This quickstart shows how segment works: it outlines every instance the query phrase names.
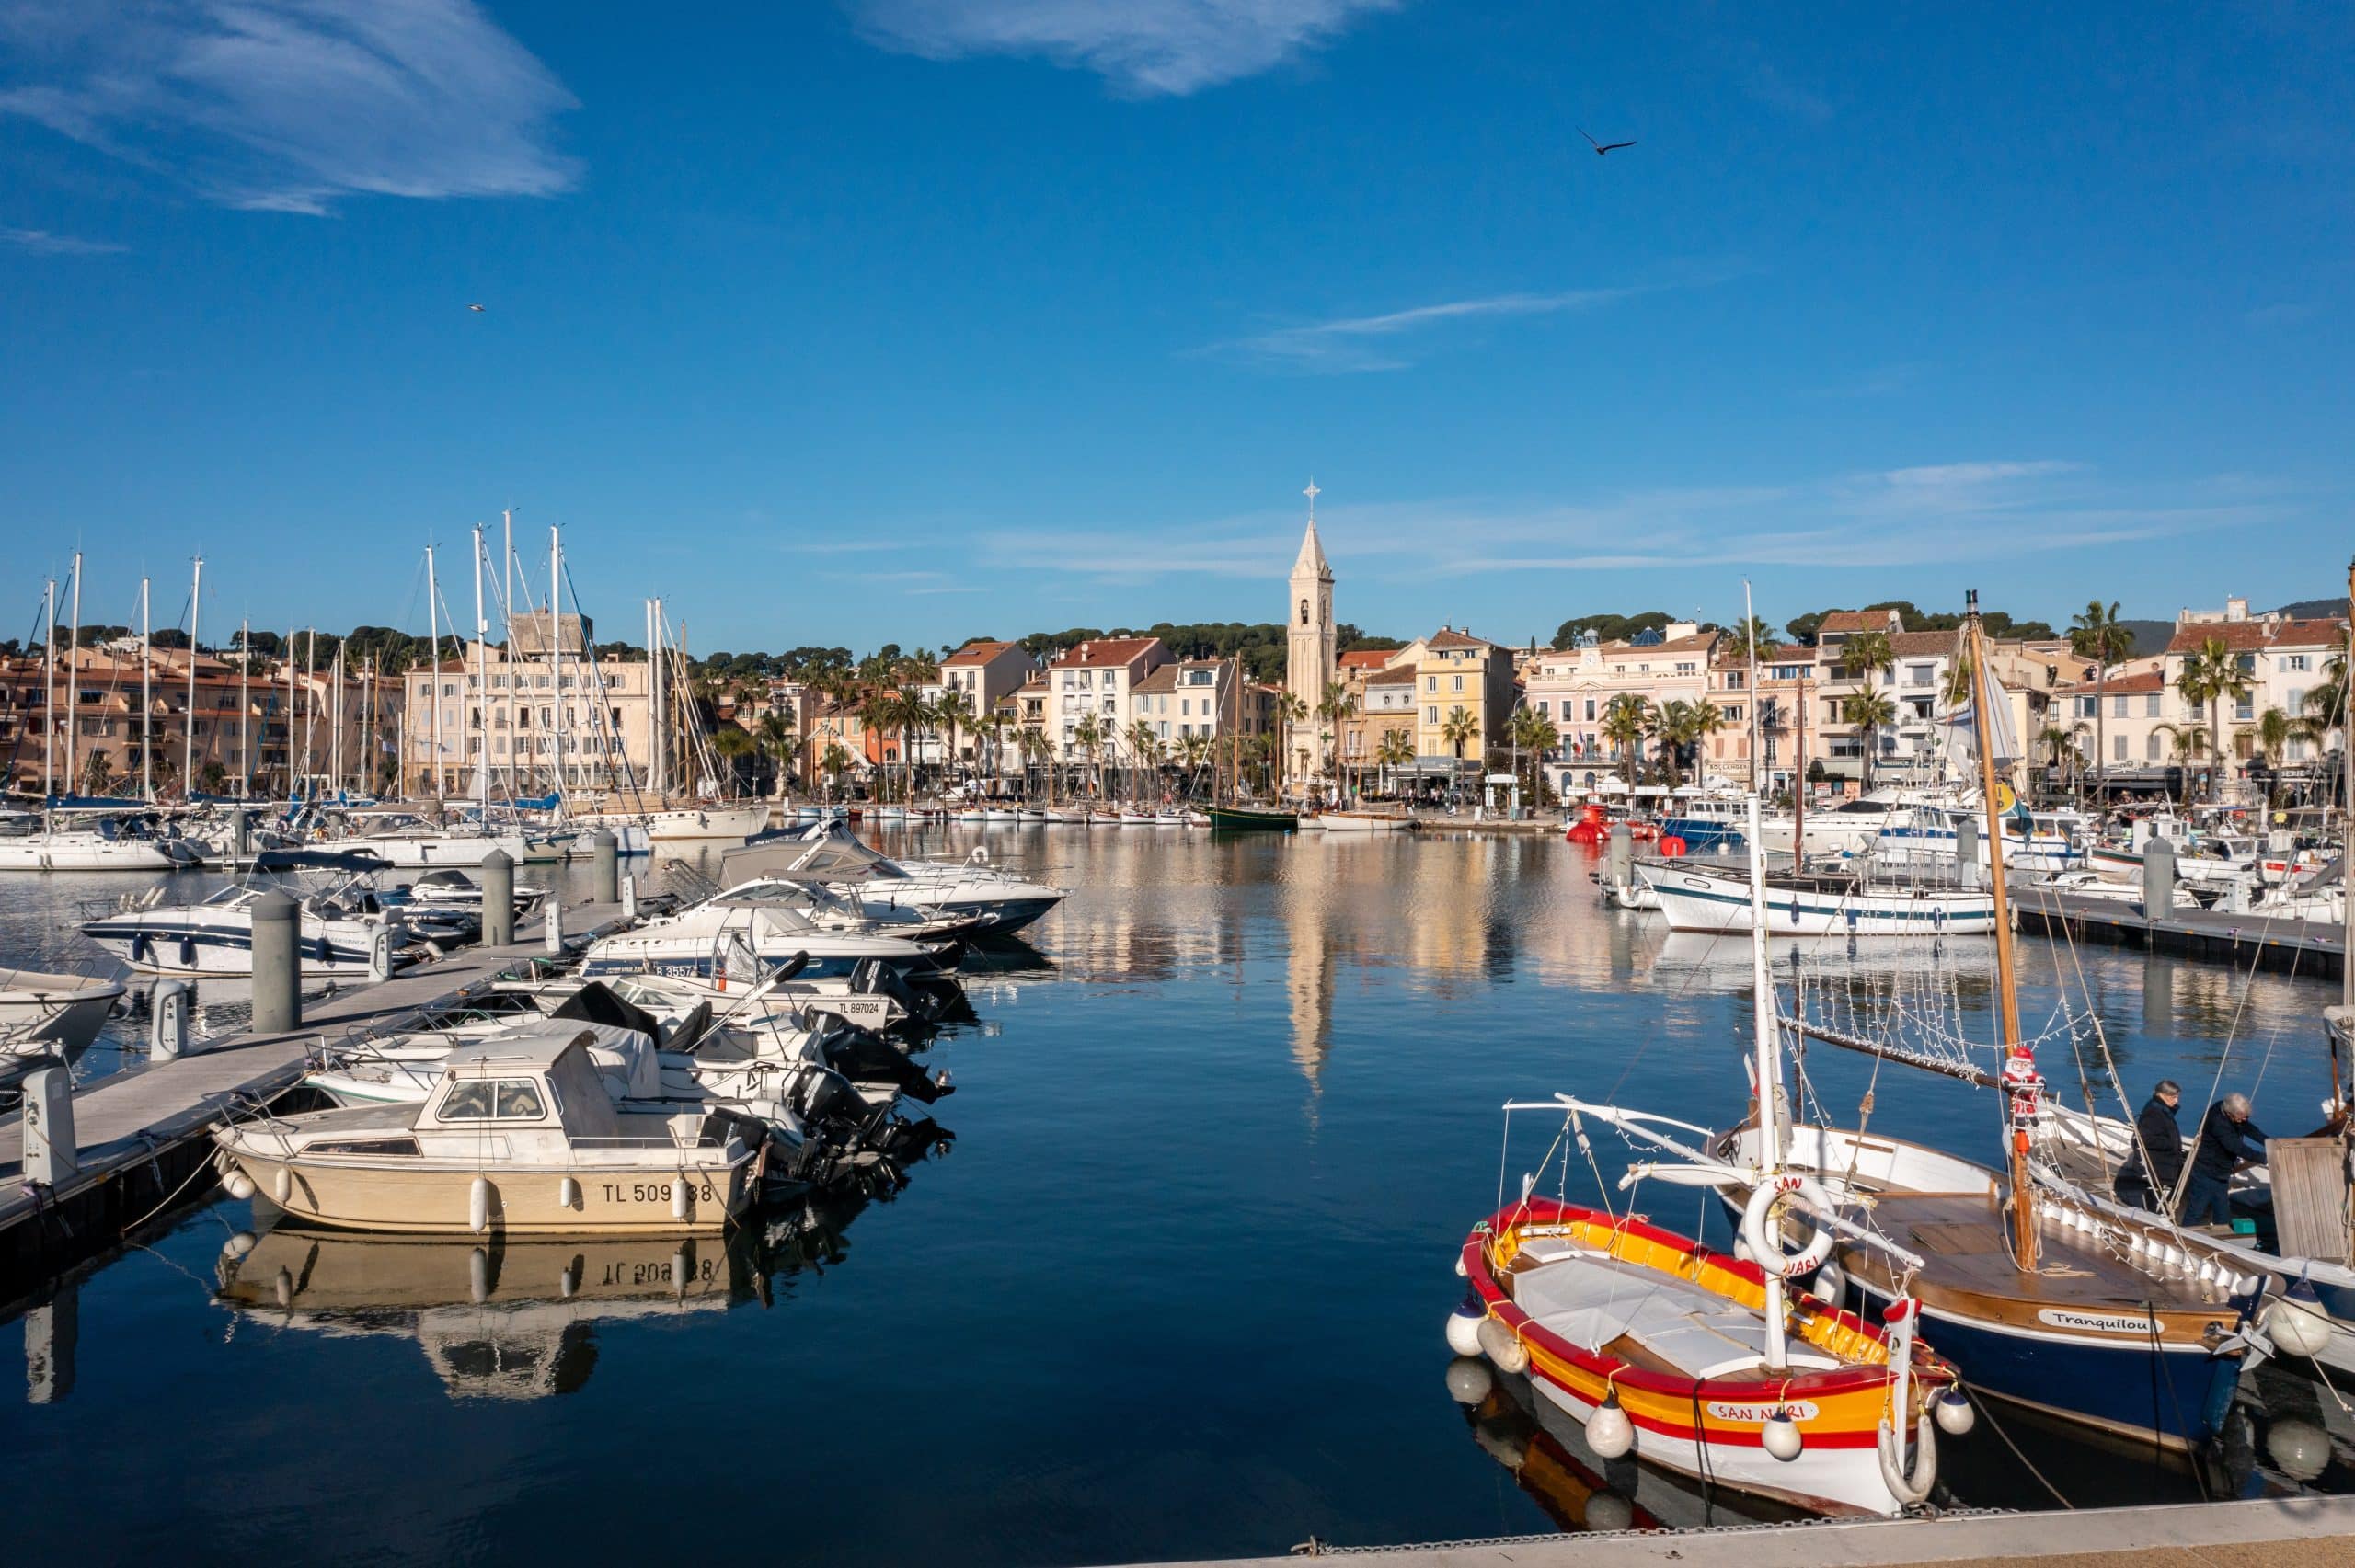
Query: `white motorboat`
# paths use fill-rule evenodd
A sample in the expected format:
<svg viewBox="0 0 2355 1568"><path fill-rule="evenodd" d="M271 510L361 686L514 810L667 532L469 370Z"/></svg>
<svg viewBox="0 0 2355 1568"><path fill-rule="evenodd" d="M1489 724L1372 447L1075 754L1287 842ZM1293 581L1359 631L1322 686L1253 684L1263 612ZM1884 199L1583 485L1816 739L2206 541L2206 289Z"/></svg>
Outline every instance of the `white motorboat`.
<svg viewBox="0 0 2355 1568"><path fill-rule="evenodd" d="M762 878L796 880L855 887L869 906L880 900L913 905L948 918L976 920L978 932L999 936L1019 931L1051 910L1068 896L1064 888L1023 879L992 864L985 850L978 847L964 861L946 862L894 860L857 841L845 828L820 827L769 838L722 854L722 881L734 885Z"/></svg>
<svg viewBox="0 0 2355 1568"><path fill-rule="evenodd" d="M779 966L807 956L799 973L812 979L851 979L870 962L913 984L928 984L946 978L933 952L914 940L868 932L819 929L804 915L807 889L797 882L752 881L732 887L692 908L597 940L587 950L580 972L591 979L643 972L705 979L719 986L751 985Z"/></svg>
<svg viewBox="0 0 2355 1568"><path fill-rule="evenodd" d="M747 1116L694 1109L627 1108L609 1093L589 1052L598 1035L591 1024L554 1021L451 1051L425 1101L342 1108L225 1125L214 1132L233 1197L265 1193L297 1219L339 1227L391 1231L499 1234L686 1233L721 1230L752 1201L768 1139L765 1127Z"/></svg>
<svg viewBox="0 0 2355 1568"><path fill-rule="evenodd" d="M29 814L9 823L7 831L0 831L0 871L167 871L202 864L204 846L167 827L158 814L144 811L100 814Z"/></svg>
<svg viewBox="0 0 2355 1568"><path fill-rule="evenodd" d="M574 826L592 830L601 827L615 830L631 827L640 830L649 842L716 841L741 841L766 829L770 808L765 805L712 805L698 807L656 808L639 812L612 810L570 818Z"/></svg>
<svg viewBox="0 0 2355 1568"><path fill-rule="evenodd" d="M481 884L469 873L453 866L427 872L411 881L380 892L380 901L388 907L478 917L483 895ZM517 884L511 890L514 917L520 921L538 914L549 894L545 887Z"/></svg>
<svg viewBox="0 0 2355 1568"><path fill-rule="evenodd" d="M368 880L384 864L366 856L311 851L268 851L256 857L253 876L196 903L164 904L160 887L96 912L80 926L84 935L138 972L161 975L251 975L254 901L276 888L295 898L298 905L298 957L303 976L364 975L371 970L375 944L385 941L393 962L411 933L398 915L383 908Z"/></svg>
<svg viewBox="0 0 2355 1568"><path fill-rule="evenodd" d="M1993 895L1982 890L1928 887L1877 886L1851 873L1778 873L1766 877L1763 897L1771 933L1779 935L1951 935L1985 933L1994 929ZM1653 890L1672 931L1738 932L1749 929L1752 895L1748 876L1738 867L1706 868L1687 859L1638 864L1636 875Z"/></svg>
<svg viewBox="0 0 2355 1568"><path fill-rule="evenodd" d="M362 815L330 820L314 845L373 855L396 867L414 868L446 866L477 867L493 850L503 851L514 864L523 864L530 852L523 830L487 831L478 828L442 828L414 813L392 812Z"/></svg>
<svg viewBox="0 0 2355 1568"><path fill-rule="evenodd" d="M0 1088L10 1087L29 1072L47 1063L73 1063L86 1050L126 992L121 981L83 975L20 969L0 969Z"/></svg>
<svg viewBox="0 0 2355 1568"><path fill-rule="evenodd" d="M1910 822L1917 806L1935 806L1952 803L1951 792L1884 787L1831 807L1806 809L1798 826L1803 853L1809 857L1831 855L1860 856L1870 850L1882 830ZM1761 824L1771 843L1780 841L1775 822Z"/></svg>
<svg viewBox="0 0 2355 1568"><path fill-rule="evenodd" d="M1987 814L1976 808L1923 805L1913 808L1908 819L1883 828L1873 840L1868 853L1882 864L1948 869L1959 865L1963 823L1970 821L1979 848L1975 864L1986 864ZM2086 867L2088 859L2081 839L2090 825L2074 812L2033 813L2024 830L2018 813L2004 814L2003 861L2008 870L2026 873L2063 873Z"/></svg>

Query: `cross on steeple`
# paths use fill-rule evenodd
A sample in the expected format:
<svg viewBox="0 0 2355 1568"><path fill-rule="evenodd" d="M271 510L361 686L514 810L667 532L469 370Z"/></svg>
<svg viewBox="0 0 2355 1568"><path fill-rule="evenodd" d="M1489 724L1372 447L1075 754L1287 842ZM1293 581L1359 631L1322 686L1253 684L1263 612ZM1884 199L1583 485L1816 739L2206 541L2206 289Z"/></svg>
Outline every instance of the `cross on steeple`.
<svg viewBox="0 0 2355 1568"><path fill-rule="evenodd" d="M1315 498L1322 491L1315 485L1313 475L1308 485L1303 492L1309 501L1309 521L1313 525Z"/></svg>

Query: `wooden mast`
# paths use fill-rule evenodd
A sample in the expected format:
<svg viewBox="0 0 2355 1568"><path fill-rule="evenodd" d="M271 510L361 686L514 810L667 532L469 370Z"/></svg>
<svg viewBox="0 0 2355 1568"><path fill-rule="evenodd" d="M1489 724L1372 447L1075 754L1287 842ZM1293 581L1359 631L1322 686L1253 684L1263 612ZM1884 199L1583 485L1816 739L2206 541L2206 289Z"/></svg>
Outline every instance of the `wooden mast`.
<svg viewBox="0 0 2355 1568"><path fill-rule="evenodd" d="M2005 879L2001 811L1997 807L1997 777L1992 740L1993 728L1990 707L1993 688L1975 589L1968 592L1967 617L1974 738L1978 751L1993 910L1998 973L1999 1054L2003 1059L2003 1083L2011 1113L2007 1127L2011 1230L2015 1264L2024 1272L2034 1272L2038 1264L2038 1237L2028 1160L2028 1128L2021 1114L2022 1103L2032 1116L2040 1081L2036 1072L2032 1049L2021 1039L2012 926Z"/></svg>
<svg viewBox="0 0 2355 1568"><path fill-rule="evenodd" d="M1806 677L1803 672L1798 678L1796 703L1797 725L1792 792L1794 810L1794 871L1803 870L1805 863L1803 840L1806 792L1808 787L1806 753L1808 688Z"/></svg>

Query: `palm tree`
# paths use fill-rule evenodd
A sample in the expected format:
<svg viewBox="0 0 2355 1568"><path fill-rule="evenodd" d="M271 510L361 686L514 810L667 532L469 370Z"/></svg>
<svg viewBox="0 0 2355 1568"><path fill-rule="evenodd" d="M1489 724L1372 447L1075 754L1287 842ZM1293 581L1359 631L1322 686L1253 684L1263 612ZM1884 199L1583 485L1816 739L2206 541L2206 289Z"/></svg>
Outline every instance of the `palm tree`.
<svg viewBox="0 0 2355 1568"><path fill-rule="evenodd" d="M2048 768L2057 769L2062 766L2064 755L2073 755L2077 731L2049 724L2039 733L2037 743L2045 749Z"/></svg>
<svg viewBox="0 0 2355 1568"><path fill-rule="evenodd" d="M1137 719L1131 723L1124 736L1132 757L1130 793L1140 805L1144 801L1144 790L1143 774L1155 751L1155 738L1152 727L1146 720Z"/></svg>
<svg viewBox="0 0 2355 1568"><path fill-rule="evenodd" d="M1189 796L1199 788L1200 772L1212 757L1213 741L1207 733L1186 736L1180 739L1178 749L1178 761L1189 775L1187 792Z"/></svg>
<svg viewBox="0 0 2355 1568"><path fill-rule="evenodd" d="M1340 773L1338 756L1330 744L1331 735L1338 732L1343 721L1356 713L1359 703L1344 681L1327 681L1315 712L1321 722L1331 727L1331 731L1322 738L1327 743L1326 765L1328 775L1338 781Z"/></svg>
<svg viewBox="0 0 2355 1568"><path fill-rule="evenodd" d="M2162 723L2154 727L2154 732L2168 736L2174 760L2183 772L2183 804L2188 809L2190 805L2193 777L2192 769L2197 761L2211 749L2210 734L2195 726L2179 726L2170 723Z"/></svg>
<svg viewBox="0 0 2355 1568"><path fill-rule="evenodd" d="M1452 708L1441 727L1441 738L1452 747L1454 758L1460 764L1465 743L1480 738L1481 728L1478 721L1462 704Z"/></svg>
<svg viewBox="0 0 2355 1568"><path fill-rule="evenodd" d="M2106 605L2096 600L2089 601L2085 610L2073 618L2068 636L2074 653L2096 662L2096 774L2107 767L2106 737L2107 676L2108 668L2131 656L2133 646L2132 632L2120 621L2120 604L2114 601Z"/></svg>
<svg viewBox="0 0 2355 1568"><path fill-rule="evenodd" d="M1685 748L1696 746L1709 734L1722 727L1722 717L1714 704L1676 699L1666 704L1659 710L1654 732L1661 746L1661 757L1669 772L1671 786L1682 783L1682 756Z"/></svg>
<svg viewBox="0 0 2355 1568"><path fill-rule="evenodd" d="M741 781L740 765L741 760L753 754L758 748L753 737L739 727L729 725L717 728L709 738L713 752L727 764L728 798L735 799L737 786Z"/></svg>
<svg viewBox="0 0 2355 1568"><path fill-rule="evenodd" d="M1530 804L1533 809L1543 805L1539 783L1540 766L1544 753L1559 742L1559 731L1546 713L1524 705L1513 712L1507 730L1515 750L1515 771L1518 772L1519 753L1525 749L1531 753L1532 768Z"/></svg>
<svg viewBox="0 0 2355 1568"><path fill-rule="evenodd" d="M1611 697L1604 706L1600 729L1603 738L1618 748L1626 773L1626 781L1632 792L1637 779L1637 750L1654 726L1653 707L1648 699L1634 692L1622 692Z"/></svg>
<svg viewBox="0 0 2355 1568"><path fill-rule="evenodd" d="M2211 758L2221 753L2222 713L2225 698L2242 699L2250 693L2252 682L2227 642L2220 636L2210 636L2187 658L2176 682L2177 691L2196 710L2206 708L2209 725L2208 746ZM2223 770L2220 763L2211 767L2211 802L2221 798Z"/></svg>
<svg viewBox="0 0 2355 1568"><path fill-rule="evenodd" d="M2280 707L2267 707L2250 731L2267 768L2269 817L2278 804L2278 781L2280 763L2292 738L2300 734L2303 727Z"/></svg>
<svg viewBox="0 0 2355 1568"><path fill-rule="evenodd" d="M1843 722L1859 727L1863 742L1863 786L1867 793L1871 786L1873 762L1878 731L1894 721L1897 715L1894 705L1886 693L1868 688L1849 695L1844 700L1842 711Z"/></svg>
<svg viewBox="0 0 2355 1568"><path fill-rule="evenodd" d="M1101 781L1097 770L1097 756L1107 738L1105 730L1097 715L1091 712L1083 715L1074 728L1072 738L1086 752L1095 796L1101 797Z"/></svg>
<svg viewBox="0 0 2355 1568"><path fill-rule="evenodd" d="M1042 729L1022 728L1017 738L1017 750L1025 763L1025 796L1028 794L1028 771L1032 764L1040 766L1046 779L1048 806L1055 805L1055 772L1052 765L1054 750L1052 743Z"/></svg>
<svg viewBox="0 0 2355 1568"><path fill-rule="evenodd" d="M800 738L783 714L772 710L757 721L754 735L761 749L777 762L776 795L781 799L785 792L785 782L789 771L787 764L799 748Z"/></svg>
<svg viewBox="0 0 2355 1568"><path fill-rule="evenodd" d="M1405 730L1394 728L1384 732L1374 751L1374 761L1390 770L1392 794L1397 791L1397 770L1415 761L1416 750L1413 742Z"/></svg>
<svg viewBox="0 0 2355 1568"><path fill-rule="evenodd" d="M971 696L960 690L946 691L933 707L933 713L945 733L944 785L948 783L955 762L957 737L960 727L972 727L978 718Z"/></svg>
<svg viewBox="0 0 2355 1568"><path fill-rule="evenodd" d="M851 756L838 741L829 740L823 750L819 765L827 781L827 795L831 796L842 775L851 765Z"/></svg>
<svg viewBox="0 0 2355 1568"><path fill-rule="evenodd" d="M1895 656L1888 634L1880 631L1868 631L1852 635L1842 647L1842 662L1854 678L1868 683L1874 674L1893 670Z"/></svg>
<svg viewBox="0 0 2355 1568"><path fill-rule="evenodd" d="M1288 738L1292 727L1304 721L1308 715L1309 709L1304 700L1290 692L1279 696L1275 704L1275 718L1281 734ZM1288 787L1291 782L1292 758L1289 744L1279 747L1281 752L1283 784ZM1304 755L1302 760L1304 768L1306 759Z"/></svg>
<svg viewBox="0 0 2355 1568"><path fill-rule="evenodd" d="M913 803L915 794L915 771L912 745L913 737L929 727L936 715L935 709L924 700L919 691L903 687L891 692L887 698L885 709L887 726L898 731L903 775L903 800Z"/></svg>
<svg viewBox="0 0 2355 1568"><path fill-rule="evenodd" d="M1729 653L1746 663L1754 657L1762 656L1776 645L1776 640L1764 619L1752 614L1744 624L1738 624L1728 632Z"/></svg>

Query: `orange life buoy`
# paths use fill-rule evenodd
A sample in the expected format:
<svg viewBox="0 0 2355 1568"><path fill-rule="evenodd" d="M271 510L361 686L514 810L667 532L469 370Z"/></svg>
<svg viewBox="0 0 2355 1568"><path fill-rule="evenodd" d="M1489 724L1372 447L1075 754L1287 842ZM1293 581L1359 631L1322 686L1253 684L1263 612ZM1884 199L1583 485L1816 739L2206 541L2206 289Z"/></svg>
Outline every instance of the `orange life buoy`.
<svg viewBox="0 0 2355 1568"><path fill-rule="evenodd" d="M1661 856L1671 858L1683 856L1687 852L1687 843L1681 836L1671 834L1660 839L1657 847Z"/></svg>

